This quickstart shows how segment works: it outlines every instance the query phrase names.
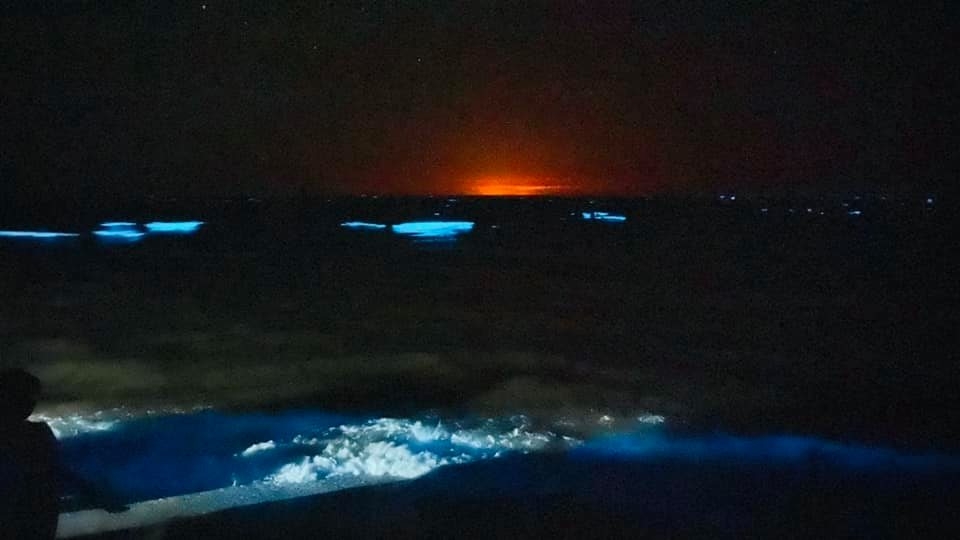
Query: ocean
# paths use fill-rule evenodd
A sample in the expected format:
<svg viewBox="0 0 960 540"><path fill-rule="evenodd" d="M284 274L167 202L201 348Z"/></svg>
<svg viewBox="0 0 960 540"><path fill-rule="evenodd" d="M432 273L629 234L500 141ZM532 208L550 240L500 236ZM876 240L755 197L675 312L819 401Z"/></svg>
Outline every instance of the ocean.
<svg viewBox="0 0 960 540"><path fill-rule="evenodd" d="M502 533L538 536L530 515L547 512L553 499L587 523L608 523L603 532L737 536L782 531L806 520L834 532L891 532L891 502L903 495L917 524L949 507L945 479L957 477L958 366L940 339L956 321L956 298L941 231L946 212L925 202L865 196L772 201L718 198L599 199L363 198L150 205L2 224L0 363L25 367L45 381L45 398L34 417L54 426L68 464L132 506L126 513L106 514L67 498L60 534L98 533L267 503L359 489L393 489L408 500L450 501L429 527L465 526L450 517L471 506L508 512L517 526ZM820 497L833 497L847 515L813 504ZM407 514L385 502L397 522L416 527ZM379 532L383 517L355 531ZM777 481L783 489L744 488ZM504 510L503 500L527 501Z"/></svg>

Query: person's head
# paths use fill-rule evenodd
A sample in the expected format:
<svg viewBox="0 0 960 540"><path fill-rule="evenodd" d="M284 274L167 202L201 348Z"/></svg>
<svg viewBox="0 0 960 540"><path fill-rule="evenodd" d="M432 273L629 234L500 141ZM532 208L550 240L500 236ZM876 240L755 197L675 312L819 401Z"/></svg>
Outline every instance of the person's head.
<svg viewBox="0 0 960 540"><path fill-rule="evenodd" d="M41 391L41 384L38 378L21 369L2 369L0 373L0 422L22 421L31 414L39 399Z"/></svg>

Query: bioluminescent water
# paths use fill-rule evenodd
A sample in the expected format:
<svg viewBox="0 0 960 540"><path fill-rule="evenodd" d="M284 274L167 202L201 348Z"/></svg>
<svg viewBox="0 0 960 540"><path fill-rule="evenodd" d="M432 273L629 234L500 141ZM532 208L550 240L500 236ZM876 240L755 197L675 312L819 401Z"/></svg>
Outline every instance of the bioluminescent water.
<svg viewBox="0 0 960 540"><path fill-rule="evenodd" d="M68 238L72 238L80 236L79 233L58 232L38 231L3 230L0 230L0 238L29 239L35 239L44 240Z"/></svg>
<svg viewBox="0 0 960 540"><path fill-rule="evenodd" d="M435 239L452 239L458 236L472 231L474 227L474 222L466 221L415 221L413 222L406 222L393 225L392 229L394 233L407 236L418 239L430 240Z"/></svg>
<svg viewBox="0 0 960 540"><path fill-rule="evenodd" d="M91 232L95 238L102 243L107 244L129 244L136 243L143 239L145 234L134 222L120 221L108 221L100 224L100 229Z"/></svg>
<svg viewBox="0 0 960 540"><path fill-rule="evenodd" d="M591 211L587 212L581 212L581 219L588 221L593 221L613 223L621 223L626 221L626 216L619 214L614 214L602 211Z"/></svg>
<svg viewBox="0 0 960 540"><path fill-rule="evenodd" d="M341 227L349 229L358 230L383 230L387 228L387 225L378 223L365 222L361 221L350 221L341 223Z"/></svg>
<svg viewBox="0 0 960 540"><path fill-rule="evenodd" d="M201 221L167 222L151 222L144 224L142 229L136 222L122 221L111 221L100 224L100 229L93 231L92 234L101 241L107 243L137 243L148 235L170 235L187 236L195 234L205 222Z"/></svg>
<svg viewBox="0 0 960 540"><path fill-rule="evenodd" d="M313 411L295 411L278 414L229 414L213 412L134 417L116 411L92 415L46 418L60 439L65 463L84 477L96 479L126 502L135 503L130 511L110 517L96 510L68 513L61 517L61 535L65 536L144 525L176 517L345 488L418 478L438 468L496 458L511 453L537 452L552 448L566 449L580 443L576 439L533 429L524 417L454 421L440 419L358 418Z"/></svg>
<svg viewBox="0 0 960 540"><path fill-rule="evenodd" d="M56 418L49 421L62 441L65 460L84 476L103 479L129 502L148 500L233 486L264 482L275 485L320 483L339 476L404 479L415 478L441 466L492 458L507 452L541 450L553 445L569 446L577 442L552 433L534 431L523 417L447 422L441 419L353 418L314 411L298 411L280 414L230 414L207 412L135 418L101 416Z"/></svg>
<svg viewBox="0 0 960 540"><path fill-rule="evenodd" d="M93 235L102 240L119 240L134 241L142 239L146 234L142 232L129 230L98 230L93 232Z"/></svg>
<svg viewBox="0 0 960 540"><path fill-rule="evenodd" d="M834 470L836 474L923 475L960 472L960 457L940 454L912 454L887 448L848 444L812 437L784 436L738 437L729 435L673 436L665 428L663 416L643 415L624 422L602 417L596 426L580 426L579 435L549 426L535 426L527 417L452 419L438 417L410 418L358 417L303 410L272 414L230 414L210 410L192 413L133 416L116 411L85 416L46 418L60 438L65 463L83 476L97 479L131 505L131 511L111 516L96 510L79 510L61 516L61 532L64 536L137 526L234 507L349 488L415 479L440 469L523 455L566 459L574 471L583 460L600 463L717 463L750 468L795 468L801 474L812 466ZM485 470L484 475L504 475L491 481L508 484L514 463L508 458L500 468Z"/></svg>
<svg viewBox="0 0 960 540"><path fill-rule="evenodd" d="M189 221L167 222L156 221L147 223L143 226L151 233L162 234L182 234L189 235L197 232L205 222L201 221Z"/></svg>

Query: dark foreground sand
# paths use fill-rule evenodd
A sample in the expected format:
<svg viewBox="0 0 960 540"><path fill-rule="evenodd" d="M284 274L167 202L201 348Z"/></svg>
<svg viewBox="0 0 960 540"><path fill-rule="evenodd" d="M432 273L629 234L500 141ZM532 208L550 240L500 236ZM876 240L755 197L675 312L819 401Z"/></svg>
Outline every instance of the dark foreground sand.
<svg viewBox="0 0 960 540"><path fill-rule="evenodd" d="M88 537L102 540L196 538L232 539L291 538L665 538L688 537L717 538L825 538L856 537L885 538L958 537L960 528L955 487L960 477L957 473L841 471L819 463L789 466L734 463L627 462L559 456L522 456L465 466L444 468L416 481L345 490L329 494L230 510L150 528Z"/></svg>

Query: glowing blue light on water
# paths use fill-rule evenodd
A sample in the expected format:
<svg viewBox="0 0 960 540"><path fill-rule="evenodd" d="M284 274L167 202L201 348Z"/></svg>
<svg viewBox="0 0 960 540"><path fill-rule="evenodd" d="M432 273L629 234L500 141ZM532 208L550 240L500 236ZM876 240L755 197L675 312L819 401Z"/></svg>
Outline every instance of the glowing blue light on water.
<svg viewBox="0 0 960 540"><path fill-rule="evenodd" d="M392 225L393 233L411 236L417 238L436 238L453 237L457 235L471 231L474 226L474 222L460 221L420 221L416 222L409 222Z"/></svg>
<svg viewBox="0 0 960 540"><path fill-rule="evenodd" d="M627 218L623 215L609 213L609 212L594 211L592 212L581 212L582 220L588 220L615 223L625 222Z"/></svg>
<svg viewBox="0 0 960 540"><path fill-rule="evenodd" d="M348 222L344 222L339 226L350 229L363 230L379 230L386 229L387 225L383 224L366 222L358 221L352 221Z"/></svg>
<svg viewBox="0 0 960 540"><path fill-rule="evenodd" d="M0 231L0 237L11 238L49 239L75 237L79 236L79 234L75 233L53 232L39 231Z"/></svg>
<svg viewBox="0 0 960 540"><path fill-rule="evenodd" d="M802 462L820 461L844 467L859 468L875 468L898 467L910 469L931 469L960 470L960 460L957 456L941 454L906 454L890 448L848 444L812 437L782 435L774 436L742 437L723 435L683 438L675 438L649 434L641 436L631 434L614 436L589 441L578 451L586 454L614 457L621 459L670 459L696 461L716 460L758 463L775 462Z"/></svg>
<svg viewBox="0 0 960 540"><path fill-rule="evenodd" d="M101 223L101 229L93 231L93 235L103 242L116 243L133 243L137 242L143 238L145 233L140 230L135 222L117 221Z"/></svg>
<svg viewBox="0 0 960 540"><path fill-rule="evenodd" d="M136 227L137 224L133 222L126 222L117 221L113 222L107 222L101 223L101 227L106 228L131 228Z"/></svg>
<svg viewBox="0 0 960 540"><path fill-rule="evenodd" d="M174 234L191 234L197 232L205 222L201 221L186 221L182 222L151 222L145 224L146 229L151 233Z"/></svg>
<svg viewBox="0 0 960 540"><path fill-rule="evenodd" d="M124 239L129 240L140 239L146 234L135 230L98 230L93 232L95 236L106 239Z"/></svg>

